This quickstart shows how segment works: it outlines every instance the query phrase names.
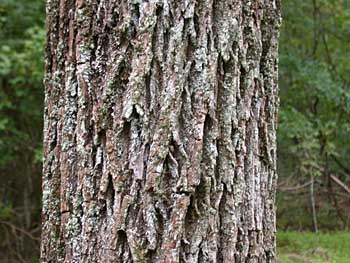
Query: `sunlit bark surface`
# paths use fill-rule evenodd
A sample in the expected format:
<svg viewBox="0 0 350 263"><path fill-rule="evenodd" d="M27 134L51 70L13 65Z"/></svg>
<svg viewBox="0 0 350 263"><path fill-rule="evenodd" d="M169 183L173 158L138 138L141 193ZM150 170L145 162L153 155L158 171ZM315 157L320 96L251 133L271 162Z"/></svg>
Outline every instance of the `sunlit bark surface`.
<svg viewBox="0 0 350 263"><path fill-rule="evenodd" d="M47 0L46 88L44 140L43 211L41 262L135 262L175 263L180 262L245 262L250 263L275 262L275 231L276 147L276 119L278 104L277 81L278 31L280 23L280 4L278 0L98 0Z"/></svg>

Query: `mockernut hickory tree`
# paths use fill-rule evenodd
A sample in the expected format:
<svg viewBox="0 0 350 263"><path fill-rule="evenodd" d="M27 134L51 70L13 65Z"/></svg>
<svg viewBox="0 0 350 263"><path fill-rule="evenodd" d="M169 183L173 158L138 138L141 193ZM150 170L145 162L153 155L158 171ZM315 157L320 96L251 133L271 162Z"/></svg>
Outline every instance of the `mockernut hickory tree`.
<svg viewBox="0 0 350 263"><path fill-rule="evenodd" d="M275 238L276 142L276 126L278 103L278 39L280 22L280 0L47 0L47 35L46 54L43 194L41 262L85 263L89 262L156 263L198 262L225 263L259 263L276 261Z"/></svg>

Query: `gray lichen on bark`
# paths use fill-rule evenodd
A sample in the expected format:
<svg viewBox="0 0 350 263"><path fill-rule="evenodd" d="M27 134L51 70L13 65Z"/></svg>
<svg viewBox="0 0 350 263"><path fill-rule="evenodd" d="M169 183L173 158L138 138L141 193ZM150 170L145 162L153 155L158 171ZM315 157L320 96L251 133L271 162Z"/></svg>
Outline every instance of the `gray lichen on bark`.
<svg viewBox="0 0 350 263"><path fill-rule="evenodd" d="M280 0L183 0L179 1L161 0L47 0L46 92L45 103L43 193L43 212L41 262L241 262L258 263L276 261L275 248L276 132L278 103L277 62L280 19Z"/></svg>

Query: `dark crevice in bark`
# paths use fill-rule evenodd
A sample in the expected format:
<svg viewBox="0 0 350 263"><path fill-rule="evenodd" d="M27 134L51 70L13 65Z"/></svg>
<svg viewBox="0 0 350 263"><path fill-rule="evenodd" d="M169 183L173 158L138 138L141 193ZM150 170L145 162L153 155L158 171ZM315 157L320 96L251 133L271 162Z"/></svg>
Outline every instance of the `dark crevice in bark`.
<svg viewBox="0 0 350 263"><path fill-rule="evenodd" d="M237 99L243 100L245 94L246 88L246 69L241 65L239 73L240 74L239 76L240 78L239 85L240 83L239 88L239 98Z"/></svg>
<svg viewBox="0 0 350 263"><path fill-rule="evenodd" d="M218 246L219 248L217 258L218 262L223 262L225 257L223 250L227 247L225 243L227 242L227 237L225 233L224 224L224 218L226 215L225 206L226 196L227 190L225 184L223 184L223 193L221 199L220 198L218 209L219 207L218 215L219 213L219 228L221 232L222 230L222 235L220 235L218 242Z"/></svg>
<svg viewBox="0 0 350 263"><path fill-rule="evenodd" d="M164 191L162 194L162 198L169 199L171 198L171 195L174 190L173 191L173 187L175 183L176 178L173 177L170 170L171 169L169 166L169 162L172 162L169 157L169 154L164 161L163 169L161 177L160 188L165 190Z"/></svg>
<svg viewBox="0 0 350 263"><path fill-rule="evenodd" d="M151 93L150 89L151 81L151 72L145 76L145 92L144 97L145 95L145 102L146 102L145 106L147 111L151 110L150 109L151 103ZM152 59L151 68L153 68L154 59L153 61Z"/></svg>
<svg viewBox="0 0 350 263"><path fill-rule="evenodd" d="M140 12L140 3L135 2L135 3L132 4L131 13L131 17L132 17L135 28L137 28L139 24Z"/></svg>
<svg viewBox="0 0 350 263"><path fill-rule="evenodd" d="M108 178L108 183L106 195L106 207L111 210L111 214L113 213L113 209L115 200L115 190L113 184L113 179L111 175L109 175Z"/></svg>
<svg viewBox="0 0 350 263"><path fill-rule="evenodd" d="M123 262L126 255L130 253L127 241L127 235L125 231L123 230L118 230L117 235L117 245L118 257L118 261L116 262Z"/></svg>
<svg viewBox="0 0 350 263"><path fill-rule="evenodd" d="M194 13L193 19L195 32L197 36L198 36L198 35L200 31L199 15L199 12L197 8L196 7L196 11Z"/></svg>

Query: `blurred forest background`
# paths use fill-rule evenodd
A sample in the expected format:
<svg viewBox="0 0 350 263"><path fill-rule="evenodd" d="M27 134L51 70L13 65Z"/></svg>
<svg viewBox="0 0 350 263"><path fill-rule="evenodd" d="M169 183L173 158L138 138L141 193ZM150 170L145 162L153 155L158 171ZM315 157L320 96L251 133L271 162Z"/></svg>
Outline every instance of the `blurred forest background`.
<svg viewBox="0 0 350 263"><path fill-rule="evenodd" d="M278 209L278 229L282 231L308 231L313 232L348 231L350 226L350 52L350 0L283 0L283 24L280 43L280 103L278 140L279 150L279 177L277 201ZM39 248L41 200L42 114L44 97L43 76L43 59L45 35L45 4L43 0L0 0L0 262L36 262ZM291 234L281 234L281 246L286 242L286 247L296 237ZM282 262L310 262L286 259ZM346 243L343 235L340 244Z"/></svg>

